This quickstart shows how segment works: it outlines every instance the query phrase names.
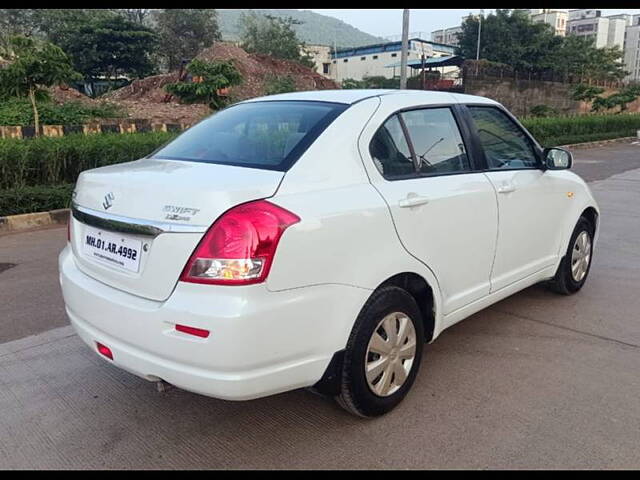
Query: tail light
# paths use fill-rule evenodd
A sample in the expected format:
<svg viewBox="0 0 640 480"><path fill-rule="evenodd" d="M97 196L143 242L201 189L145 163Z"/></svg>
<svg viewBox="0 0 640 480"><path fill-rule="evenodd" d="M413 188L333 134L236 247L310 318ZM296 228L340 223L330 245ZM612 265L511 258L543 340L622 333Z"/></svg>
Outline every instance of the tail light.
<svg viewBox="0 0 640 480"><path fill-rule="evenodd" d="M265 280L268 274L280 239L285 229L301 220L298 216L265 200L260 200L239 205L229 210L213 223L200 242L184 268L180 278L181 281L195 283L229 285L243 285L259 283Z"/></svg>

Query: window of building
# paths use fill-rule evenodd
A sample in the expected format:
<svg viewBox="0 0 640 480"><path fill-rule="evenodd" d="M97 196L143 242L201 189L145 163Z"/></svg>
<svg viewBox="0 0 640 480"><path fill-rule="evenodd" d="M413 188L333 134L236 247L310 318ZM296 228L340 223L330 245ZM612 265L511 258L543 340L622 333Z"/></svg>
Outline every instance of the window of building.
<svg viewBox="0 0 640 480"><path fill-rule="evenodd" d="M348 61L349 60L345 58L343 61L343 63L347 63Z"/></svg>
<svg viewBox="0 0 640 480"><path fill-rule="evenodd" d="M365 58L364 56L359 59L362 61L366 60L366 56Z"/></svg>
<svg viewBox="0 0 640 480"><path fill-rule="evenodd" d="M375 60L379 58L377 57L379 56L375 55L373 56L373 60Z"/></svg>
<svg viewBox="0 0 640 480"><path fill-rule="evenodd" d="M397 53L393 53L392 52L391 57L397 57Z"/></svg>
<svg viewBox="0 0 640 480"><path fill-rule="evenodd" d="M328 74L329 72L330 64L328 63L323 63L323 72L324 74Z"/></svg>

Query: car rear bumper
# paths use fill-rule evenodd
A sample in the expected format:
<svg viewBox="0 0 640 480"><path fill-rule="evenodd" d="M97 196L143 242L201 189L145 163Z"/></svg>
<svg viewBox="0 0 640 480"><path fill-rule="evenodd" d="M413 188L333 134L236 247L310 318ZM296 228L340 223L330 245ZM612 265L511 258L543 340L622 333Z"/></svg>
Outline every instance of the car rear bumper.
<svg viewBox="0 0 640 480"><path fill-rule="evenodd" d="M108 286L88 276L77 268L70 247L65 247L59 258L60 280L67 313L78 335L97 353L97 341L109 347L113 354L112 364L151 381L161 379L183 389L218 398L233 400L247 400L315 384L322 376L335 352L345 347L353 322L371 292L365 289L342 285L319 285L275 292L269 291L264 284L236 287L191 284L179 282L171 296L164 302L151 301ZM176 331L176 323L210 331L206 339Z"/></svg>

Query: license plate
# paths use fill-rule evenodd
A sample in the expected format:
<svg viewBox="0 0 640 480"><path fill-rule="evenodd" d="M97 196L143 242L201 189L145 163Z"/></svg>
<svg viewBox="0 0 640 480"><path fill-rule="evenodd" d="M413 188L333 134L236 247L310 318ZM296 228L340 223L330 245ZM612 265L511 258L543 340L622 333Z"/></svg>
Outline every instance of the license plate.
<svg viewBox="0 0 640 480"><path fill-rule="evenodd" d="M96 229L90 227L86 227L83 236L83 251L84 255L96 261L108 264L112 266L134 272L139 271L142 242L124 235Z"/></svg>

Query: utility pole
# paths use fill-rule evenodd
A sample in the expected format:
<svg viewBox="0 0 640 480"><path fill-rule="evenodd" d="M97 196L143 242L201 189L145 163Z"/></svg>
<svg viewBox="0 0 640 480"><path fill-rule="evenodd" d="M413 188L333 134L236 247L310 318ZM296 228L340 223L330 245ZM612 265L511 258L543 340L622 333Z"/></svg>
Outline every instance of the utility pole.
<svg viewBox="0 0 640 480"><path fill-rule="evenodd" d="M406 89L407 77L407 67L408 45L409 14L409 9L404 9L403 12L402 37L401 64L400 89Z"/></svg>
<svg viewBox="0 0 640 480"><path fill-rule="evenodd" d="M483 13L484 15L484 9L480 11L479 21L478 32L477 47L477 51L476 60L479 60L480 51L481 33L481 28Z"/></svg>

